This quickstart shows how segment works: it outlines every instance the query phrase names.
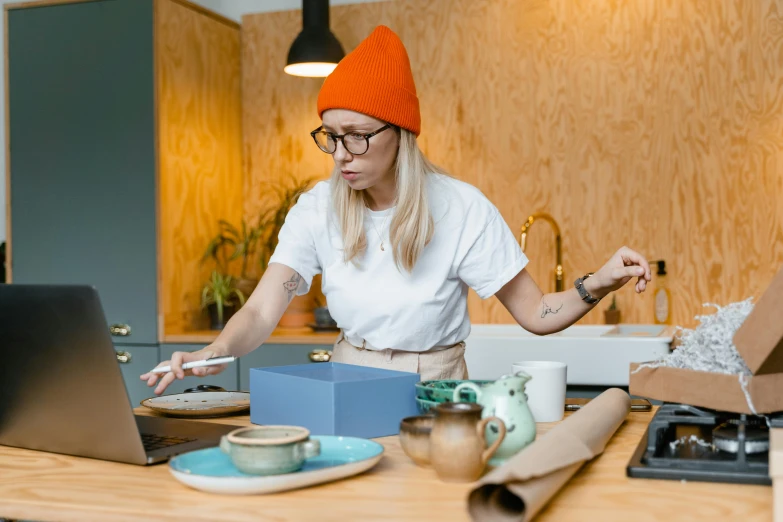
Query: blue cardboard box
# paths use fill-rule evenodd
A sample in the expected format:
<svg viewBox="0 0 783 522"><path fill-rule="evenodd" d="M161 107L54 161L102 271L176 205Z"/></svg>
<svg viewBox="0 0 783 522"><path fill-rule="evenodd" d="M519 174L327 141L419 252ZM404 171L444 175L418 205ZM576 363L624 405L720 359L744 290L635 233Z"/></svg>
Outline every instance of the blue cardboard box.
<svg viewBox="0 0 783 522"><path fill-rule="evenodd" d="M250 369L250 419L253 424L304 426L314 435L333 435L372 438L399 434L399 422L405 417L419 414L415 399L415 383L420 381L420 374L337 363L309 364Z"/></svg>

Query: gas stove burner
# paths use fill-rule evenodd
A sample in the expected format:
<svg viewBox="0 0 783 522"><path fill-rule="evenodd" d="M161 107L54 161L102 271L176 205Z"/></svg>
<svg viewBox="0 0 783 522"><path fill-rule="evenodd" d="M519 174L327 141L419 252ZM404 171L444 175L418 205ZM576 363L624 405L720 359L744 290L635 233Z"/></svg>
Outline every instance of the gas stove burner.
<svg viewBox="0 0 783 522"><path fill-rule="evenodd" d="M740 447L739 443L740 431L744 429L744 436L745 442L744 446L746 454L753 454L765 452L769 451L769 432L759 424L755 426L747 425L743 426L739 423L731 421L725 422L713 430L712 439L713 445L718 449L730 453L736 454Z"/></svg>
<svg viewBox="0 0 783 522"><path fill-rule="evenodd" d="M627 467L627 476L639 478L770 485L769 466L769 427L783 427L783 411L758 416L706 409L683 404L665 403L658 408Z"/></svg>
<svg viewBox="0 0 783 522"><path fill-rule="evenodd" d="M733 418L726 421L728 423L736 426L739 425L744 424L747 426L762 426L766 427L767 425L765 418L761 417L741 415L739 418Z"/></svg>

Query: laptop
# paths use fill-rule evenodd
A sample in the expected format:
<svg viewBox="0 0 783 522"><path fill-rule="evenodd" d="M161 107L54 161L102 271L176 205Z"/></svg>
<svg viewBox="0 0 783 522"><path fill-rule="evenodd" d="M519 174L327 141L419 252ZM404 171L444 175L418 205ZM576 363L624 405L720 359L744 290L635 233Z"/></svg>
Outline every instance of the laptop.
<svg viewBox="0 0 783 522"><path fill-rule="evenodd" d="M0 284L0 445L141 465L163 462L177 454L219 444L220 437L237 427L199 421L134 415L97 291L94 287L81 285L46 285Z"/></svg>

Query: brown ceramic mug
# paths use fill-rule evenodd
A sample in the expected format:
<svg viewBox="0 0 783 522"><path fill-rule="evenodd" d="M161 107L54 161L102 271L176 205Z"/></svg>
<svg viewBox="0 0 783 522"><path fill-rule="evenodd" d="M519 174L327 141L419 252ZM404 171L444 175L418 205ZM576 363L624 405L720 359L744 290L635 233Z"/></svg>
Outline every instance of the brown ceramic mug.
<svg viewBox="0 0 783 522"><path fill-rule="evenodd" d="M473 482L481 477L489 460L503 441L506 434L506 427L502 420L494 416L481 419L482 406L474 403L445 403L434 407L435 418L430 437L430 452L431 464L440 479L447 482ZM485 437L486 425L493 421L497 426L499 433L493 444L488 449Z"/></svg>
<svg viewBox="0 0 783 522"><path fill-rule="evenodd" d="M434 414L428 413L428 414L404 418L401 422L400 427L399 438L400 444L403 450L413 461L417 465L423 467L430 467L430 437L432 428L434 421Z"/></svg>

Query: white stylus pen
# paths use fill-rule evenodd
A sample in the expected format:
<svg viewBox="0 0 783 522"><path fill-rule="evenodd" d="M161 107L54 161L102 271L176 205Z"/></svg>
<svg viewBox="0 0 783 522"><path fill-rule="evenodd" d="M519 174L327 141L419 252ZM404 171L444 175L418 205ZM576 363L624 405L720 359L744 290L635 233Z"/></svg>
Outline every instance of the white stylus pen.
<svg viewBox="0 0 783 522"><path fill-rule="evenodd" d="M226 356L222 357L214 357L209 359L197 361L182 363L182 369L185 370L199 367L210 366L229 363L235 361L237 357L231 356ZM164 366L162 367L153 369L150 373L167 373L171 371L171 366Z"/></svg>

